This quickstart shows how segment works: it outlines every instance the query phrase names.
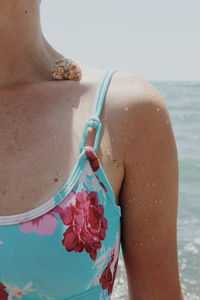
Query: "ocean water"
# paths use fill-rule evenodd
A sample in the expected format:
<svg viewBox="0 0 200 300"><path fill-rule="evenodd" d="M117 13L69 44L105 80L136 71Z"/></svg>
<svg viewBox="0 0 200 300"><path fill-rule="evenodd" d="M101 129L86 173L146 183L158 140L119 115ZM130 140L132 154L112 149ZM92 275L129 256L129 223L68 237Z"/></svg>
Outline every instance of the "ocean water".
<svg viewBox="0 0 200 300"><path fill-rule="evenodd" d="M178 236L178 253L179 269L182 289L185 300L200 300L200 82L177 82L171 81L163 82L158 82L152 81L151 83L160 91L163 96L168 108L176 140L178 153L179 165L179 197L178 220L177 232ZM124 263L122 253L120 247L120 258L114 286L112 300L129 300L128 295L127 281Z"/></svg>

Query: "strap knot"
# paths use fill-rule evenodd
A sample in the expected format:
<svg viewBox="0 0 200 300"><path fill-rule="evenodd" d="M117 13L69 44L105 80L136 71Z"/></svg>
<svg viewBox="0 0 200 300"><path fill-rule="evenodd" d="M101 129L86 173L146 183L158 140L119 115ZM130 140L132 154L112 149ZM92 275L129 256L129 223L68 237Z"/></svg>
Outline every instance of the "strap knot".
<svg viewBox="0 0 200 300"><path fill-rule="evenodd" d="M92 115L85 123L84 127L83 132L82 138L80 146L80 151L82 152L84 147L84 143L86 138L87 132L88 127L91 127L96 128L96 133L95 137L94 146L93 148L95 153L97 153L98 145L101 131L102 125L98 116L99 115Z"/></svg>
<svg viewBox="0 0 200 300"><path fill-rule="evenodd" d="M96 115L91 115L93 116L89 117L88 121L87 119L88 126L95 128L98 128L99 124L101 123L99 117Z"/></svg>

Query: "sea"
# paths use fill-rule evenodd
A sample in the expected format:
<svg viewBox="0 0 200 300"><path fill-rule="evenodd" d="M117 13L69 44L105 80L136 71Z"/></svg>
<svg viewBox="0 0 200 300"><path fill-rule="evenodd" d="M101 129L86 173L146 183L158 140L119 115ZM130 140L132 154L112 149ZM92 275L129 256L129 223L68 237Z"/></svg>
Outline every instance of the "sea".
<svg viewBox="0 0 200 300"><path fill-rule="evenodd" d="M161 93L168 108L173 128L177 146L179 165L179 200L177 225L178 245L178 256L180 280L184 297L185 300L200 300L200 81L150 81ZM112 300L129 300L128 293L127 279L121 246L120 248L119 263L113 290Z"/></svg>

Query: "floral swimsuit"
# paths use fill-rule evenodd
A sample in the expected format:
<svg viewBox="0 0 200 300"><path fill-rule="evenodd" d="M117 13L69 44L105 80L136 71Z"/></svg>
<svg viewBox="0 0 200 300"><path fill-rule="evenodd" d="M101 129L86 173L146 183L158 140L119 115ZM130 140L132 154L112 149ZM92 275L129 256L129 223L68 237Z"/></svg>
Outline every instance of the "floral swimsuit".
<svg viewBox="0 0 200 300"><path fill-rule="evenodd" d="M120 244L120 227L121 207L115 203L115 195L98 158L97 152L101 129L100 115L106 94L112 75L116 71L106 69L99 84L94 103L92 115L85 124L80 145L80 154L68 179L62 187L50 200L36 208L23 213L6 216L0 216L0 300L9 300L13 299L32 300L46 299L63 300L110 300L118 264ZM96 128L94 147L84 145L88 127Z"/></svg>

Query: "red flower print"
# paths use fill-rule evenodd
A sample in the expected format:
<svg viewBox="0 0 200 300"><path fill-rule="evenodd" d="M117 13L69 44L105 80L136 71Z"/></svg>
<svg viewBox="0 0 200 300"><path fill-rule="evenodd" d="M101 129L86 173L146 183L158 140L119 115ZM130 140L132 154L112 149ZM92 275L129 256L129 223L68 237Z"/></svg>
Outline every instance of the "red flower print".
<svg viewBox="0 0 200 300"><path fill-rule="evenodd" d="M74 201L69 203L66 208L59 212L61 218L64 224L69 226L63 234L64 238L62 241L63 246L65 247L67 251L72 251L81 252L85 249L89 253L91 258L95 261L97 254L97 249L100 249L102 246L100 241L105 239L107 226L107 219L103 216L104 212L104 207L98 204L97 192L92 192L88 193L86 190L82 189L82 191L75 194Z"/></svg>
<svg viewBox="0 0 200 300"><path fill-rule="evenodd" d="M5 290L6 288L0 281L0 299L3 300L7 300L9 295Z"/></svg>
<svg viewBox="0 0 200 300"><path fill-rule="evenodd" d="M112 247L108 258L109 261L106 267L102 273L99 279L99 281L101 284L103 289L107 289L108 291L108 295L112 293L114 282L117 270L118 263L119 257L120 238L120 231L118 231L115 240L113 248Z"/></svg>
<svg viewBox="0 0 200 300"><path fill-rule="evenodd" d="M111 268L112 263L113 265L114 258L114 254L113 254L110 261L109 262L101 275L100 279L99 280L102 285L103 290L104 289L108 289L108 295L112 293L114 282L117 270L118 262L118 257L114 265L114 270L112 275Z"/></svg>
<svg viewBox="0 0 200 300"><path fill-rule="evenodd" d="M101 182L96 174L95 175L103 188L105 191L106 193L107 191L107 189L105 185Z"/></svg>
<svg viewBox="0 0 200 300"><path fill-rule="evenodd" d="M92 147L90 146L85 146L85 152L86 156L88 159L93 170L93 171L97 171L99 167L99 163L98 158L95 152L94 152Z"/></svg>
<svg viewBox="0 0 200 300"><path fill-rule="evenodd" d="M90 146L85 146L85 152L86 156L88 159L90 163L91 167L94 172L98 170L100 166L99 160L95 152L94 152L92 147ZM97 175L95 173L95 175L105 191L106 193L107 191L107 189L105 185L101 182L100 181Z"/></svg>

